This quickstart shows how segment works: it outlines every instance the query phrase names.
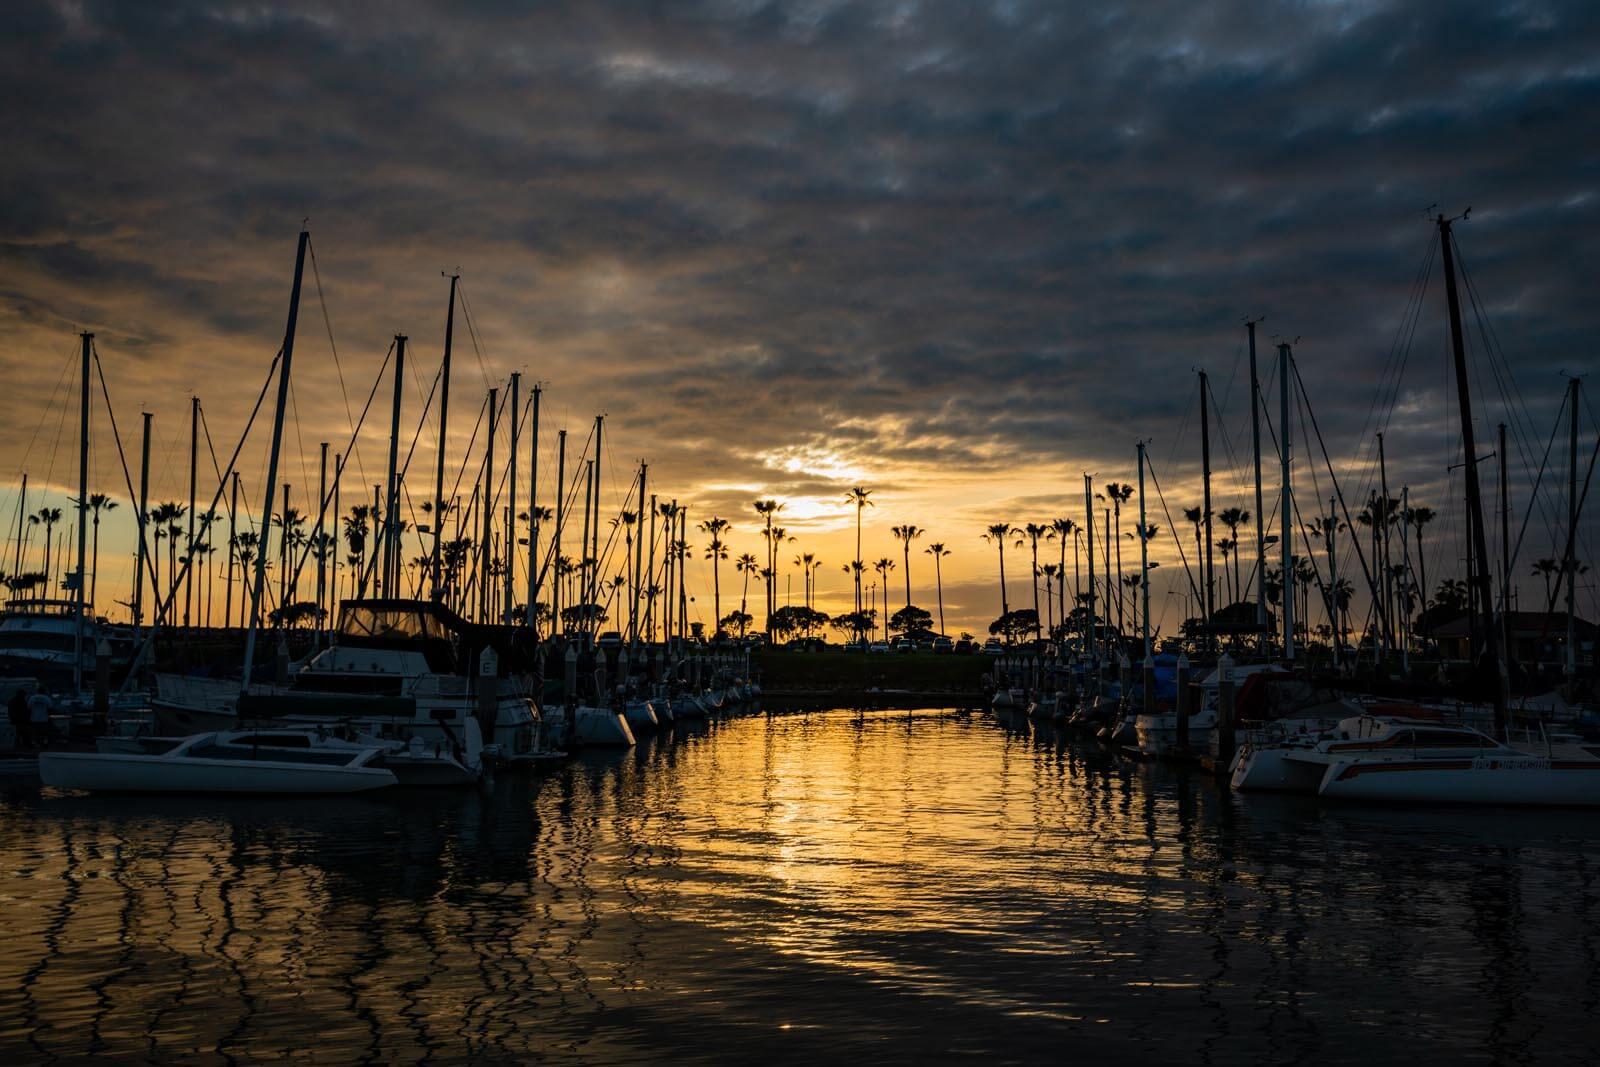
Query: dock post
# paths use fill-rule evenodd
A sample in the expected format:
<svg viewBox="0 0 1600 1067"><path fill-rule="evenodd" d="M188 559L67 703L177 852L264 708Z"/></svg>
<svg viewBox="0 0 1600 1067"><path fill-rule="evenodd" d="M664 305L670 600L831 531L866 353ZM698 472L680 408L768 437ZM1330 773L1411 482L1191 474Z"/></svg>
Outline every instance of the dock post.
<svg viewBox="0 0 1600 1067"><path fill-rule="evenodd" d="M1191 698L1190 685L1190 666L1186 653L1180 652L1176 670L1176 724L1175 747L1179 752L1186 752L1189 747L1189 719Z"/></svg>
<svg viewBox="0 0 1600 1067"><path fill-rule="evenodd" d="M290 669L290 655L285 635L281 635L276 649L274 683L276 687L282 688L288 686Z"/></svg>
<svg viewBox="0 0 1600 1067"><path fill-rule="evenodd" d="M563 666L564 702L569 708L575 704L577 692L578 658L576 648L573 644L568 643L565 651Z"/></svg>
<svg viewBox="0 0 1600 1067"><path fill-rule="evenodd" d="M478 695L477 720L484 743L493 743L498 706L498 657L492 647L485 647L478 658Z"/></svg>
<svg viewBox="0 0 1600 1067"><path fill-rule="evenodd" d="M629 686L630 680L630 660L626 643L619 648L617 670L618 684L625 688Z"/></svg>
<svg viewBox="0 0 1600 1067"><path fill-rule="evenodd" d="M1119 688L1118 699L1119 705L1125 708L1129 705L1131 696L1131 663L1125 650L1119 652L1118 671Z"/></svg>
<svg viewBox="0 0 1600 1067"><path fill-rule="evenodd" d="M1153 656L1147 654L1144 658L1142 665L1143 697L1142 704L1144 714L1152 716L1155 712L1155 668Z"/></svg>
<svg viewBox="0 0 1600 1067"><path fill-rule="evenodd" d="M1225 652L1218 662L1218 702L1216 736L1217 740L1216 753L1219 768L1225 770L1231 762L1234 753L1235 731L1235 709L1234 660Z"/></svg>

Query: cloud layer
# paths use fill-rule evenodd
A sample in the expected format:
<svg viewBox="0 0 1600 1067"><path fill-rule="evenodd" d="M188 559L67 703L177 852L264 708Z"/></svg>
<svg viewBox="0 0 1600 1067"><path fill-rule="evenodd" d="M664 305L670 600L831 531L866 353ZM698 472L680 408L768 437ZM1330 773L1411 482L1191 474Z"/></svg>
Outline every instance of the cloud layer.
<svg viewBox="0 0 1600 1067"><path fill-rule="evenodd" d="M411 426L439 356L447 271L460 267L478 343L458 336L454 443L464 448L483 389L516 368L548 383L546 414L583 436L589 416L605 410L620 484L641 458L662 490L735 517L752 549L757 495L791 500L790 527L833 563L854 554L844 487L876 486L868 557L894 554L886 526L913 521L961 551L949 561L968 627L992 616L999 598L982 524L1082 515L1081 470L1131 482L1135 439L1146 437L1173 510L1196 502L1195 368L1209 368L1219 410L1220 504L1250 505L1242 320L1263 313L1262 351L1291 338L1334 462L1364 496L1370 432L1387 425L1390 479L1449 512L1455 429L1436 267L1397 377L1411 287L1434 239L1424 209L1475 208L1459 239L1505 361L1513 370L1514 486L1531 482L1568 373L1593 367L1600 171L1600 11L1593 4L764 3L298 5L19 3L1 13L0 356L7 372L0 450L39 479L56 451L60 377L79 326L95 329L126 435L141 404L158 413L160 498L186 495L187 394L200 394L220 452L240 429L282 331L295 230L310 217L328 322L312 285L301 324L290 470L306 485L318 441L344 438L394 332L412 337ZM1473 336L1485 436L1507 409L1483 333ZM378 481L388 420L374 417L362 437L361 473ZM1549 554L1546 516L1535 515L1525 556ZM96 479L121 489L113 451L99 447ZM830 566L823 593L839 605L844 579ZM56 456L50 481L68 482L71 459ZM1398 379L1393 407L1373 400Z"/></svg>

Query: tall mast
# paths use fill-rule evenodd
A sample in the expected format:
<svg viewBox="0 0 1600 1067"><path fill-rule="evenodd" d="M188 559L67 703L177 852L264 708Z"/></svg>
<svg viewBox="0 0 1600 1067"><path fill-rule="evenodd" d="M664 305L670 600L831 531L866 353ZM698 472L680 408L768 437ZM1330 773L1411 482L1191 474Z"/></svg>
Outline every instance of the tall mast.
<svg viewBox="0 0 1600 1067"><path fill-rule="evenodd" d="M514 607L515 545L519 433L520 427L520 372L513 372L510 377L510 399L509 404L510 420L508 474L508 505L505 510L506 520L506 531L503 550L504 560L502 622L509 625L514 619Z"/></svg>
<svg viewBox="0 0 1600 1067"><path fill-rule="evenodd" d="M237 550L237 520L240 479L239 471L234 470L231 479L231 495L229 515L228 565L225 589L225 630L231 630L232 612L232 598ZM143 527L141 519L141 556L142 552ZM142 513L144 505L142 498L140 508Z"/></svg>
<svg viewBox="0 0 1600 1067"><path fill-rule="evenodd" d="M1294 628L1295 624L1294 595L1295 578L1292 567L1292 492L1291 473L1290 376L1291 346L1287 343L1279 343L1280 417L1281 516L1280 522L1284 620L1284 659L1292 664L1294 657Z"/></svg>
<svg viewBox="0 0 1600 1067"><path fill-rule="evenodd" d="M1256 553L1256 616L1259 651L1265 655L1268 638L1265 602L1265 547L1260 418L1261 399L1257 366L1256 325L1261 320L1248 320L1247 324L1249 347L1250 392L1254 473Z"/></svg>
<svg viewBox="0 0 1600 1067"><path fill-rule="evenodd" d="M81 335L82 360L80 400L79 487L77 503L77 550L75 594L74 661L74 693L82 693L83 670L84 616L86 605L86 560L87 512L91 352L94 335L84 331Z"/></svg>
<svg viewBox="0 0 1600 1067"><path fill-rule="evenodd" d="M1206 646L1209 650L1214 643L1214 573L1210 446L1209 423L1209 388L1207 374L1203 370L1199 372L1201 417L1203 485L1204 569L1203 609L1205 618ZM1093 560L1091 547L1091 571Z"/></svg>
<svg viewBox="0 0 1600 1067"><path fill-rule="evenodd" d="M265 530L272 514L290 379L292 356L309 231L303 229L299 235L295 268L280 367L272 442L270 447L262 523ZM264 543L257 553L255 573L252 584L253 592L245 652L241 693L247 693L251 675L265 581L266 552Z"/></svg>
<svg viewBox="0 0 1600 1067"><path fill-rule="evenodd" d="M538 458L541 387L536 383L532 390L531 440L529 454L529 478L530 482L529 499L528 588L526 610L526 622L528 627L537 633L536 603L540 585L537 564L539 535L538 490Z"/></svg>
<svg viewBox="0 0 1600 1067"><path fill-rule="evenodd" d="M1376 435L1378 448L1381 498L1379 507L1373 515L1375 536L1377 540L1376 549L1381 580L1380 584L1383 600L1379 631L1384 651L1393 651L1394 635L1392 631L1392 606L1393 602L1389 547L1389 496L1386 473L1386 453L1383 433L1379 431Z"/></svg>
<svg viewBox="0 0 1600 1067"><path fill-rule="evenodd" d="M591 575L591 593L588 603L592 604L598 602L599 576L599 535L601 504L602 457L603 415L597 415L595 421L595 456L592 467L593 481L593 501L594 519L592 529L592 555L594 566ZM598 620L591 620L597 630Z"/></svg>
<svg viewBox="0 0 1600 1067"><path fill-rule="evenodd" d="M319 645L324 629L325 618L322 614L326 600L327 584L326 562L327 548L325 541L327 502L327 466L329 442L321 442L319 446L319 471L318 494L319 508L314 535L317 560L316 593L317 616L314 621ZM230 512L230 545L232 536L233 520ZM231 589L231 564L229 573Z"/></svg>
<svg viewBox="0 0 1600 1067"><path fill-rule="evenodd" d="M484 622L490 622L492 600L490 566L492 559L491 549L494 520L494 449L499 388L491 388L489 392L484 480L482 498L482 530L479 557L479 619Z"/></svg>
<svg viewBox="0 0 1600 1067"><path fill-rule="evenodd" d="M1140 544L1142 611L1142 634L1145 669L1150 670L1152 653L1150 619L1149 569L1145 485L1145 463L1146 459L1145 442L1138 441L1138 456L1139 528L1137 533Z"/></svg>
<svg viewBox="0 0 1600 1067"><path fill-rule="evenodd" d="M140 496L137 515L139 542L136 549L136 567L134 591L134 614L136 627L142 627L144 577L148 555L148 541L147 530L150 447L153 413L142 412L143 428L141 450L141 465ZM158 595L152 584L152 594ZM24 490L27 483L24 476Z"/></svg>
<svg viewBox="0 0 1600 1067"><path fill-rule="evenodd" d="M564 633L561 617L562 585L560 569L562 540L565 512L565 470L567 430L562 428L558 433L558 472L553 542L552 613L552 628L555 635Z"/></svg>
<svg viewBox="0 0 1600 1067"><path fill-rule="evenodd" d="M404 363L407 336L398 333L394 337L395 353L390 437L385 484L382 548L382 575L376 595L387 598L394 595L393 576L396 572L396 555L398 548L398 487L397 480Z"/></svg>
<svg viewBox="0 0 1600 1067"><path fill-rule="evenodd" d="M1084 476L1084 494L1085 504L1087 552L1090 563L1090 578L1088 596L1088 621L1089 625L1088 642L1088 653L1092 664L1098 663L1098 630L1096 616L1095 574L1094 561L1094 520L1093 487L1092 476L1085 472Z"/></svg>
<svg viewBox="0 0 1600 1067"><path fill-rule="evenodd" d="M582 613L582 630L587 636L588 626L588 618L593 600L589 593L589 580L588 576L591 560L589 553L590 519L594 486L594 460L585 460L585 492L583 522L580 540L580 551L578 565L578 604Z"/></svg>
<svg viewBox="0 0 1600 1067"><path fill-rule="evenodd" d="M655 632L655 569L657 498L652 494L649 498L649 548L647 556L645 626L647 643L653 643Z"/></svg>
<svg viewBox="0 0 1600 1067"><path fill-rule="evenodd" d="M449 299L441 370L439 430L433 524L433 542L430 565L430 597L437 602L440 598L440 554L442 533L446 517L446 504L443 494L446 456L448 444L448 412L455 298L459 274L451 274L450 278Z"/></svg>
<svg viewBox="0 0 1600 1067"><path fill-rule="evenodd" d="M186 555L193 557L195 542L195 527L197 500L197 450L199 397L194 395L191 399L191 430L189 474L189 500ZM185 592L184 627L190 627L193 596L194 567L190 566L185 570Z"/></svg>
<svg viewBox="0 0 1600 1067"><path fill-rule="evenodd" d="M1440 236L1456 383L1462 430L1467 516L1473 552L1479 563L1473 582L1478 602L1477 608L1486 627L1492 624L1492 598L1488 567L1484 565L1487 555L1470 397L1469 381L1452 249L1451 221L1441 213L1436 220ZM1507 724L1507 700L1500 683L1504 668L1497 656L1483 656L1491 671L1496 731L1503 738ZM1474 657L1480 654L1474 646Z"/></svg>
<svg viewBox="0 0 1600 1067"><path fill-rule="evenodd" d="M334 464L333 499L334 530L332 580L332 590L330 618L330 628L337 630L339 608L341 600L339 594L340 538L341 488L344 459L343 454L335 454Z"/></svg>
<svg viewBox="0 0 1600 1067"><path fill-rule="evenodd" d="M1575 586L1577 574L1575 555L1578 515L1578 490L1577 459L1580 380L1575 375L1571 380L1569 460L1568 531L1564 564L1567 581L1566 608L1566 632L1564 672L1569 683L1575 678L1576 669L1574 616L1575 612Z"/></svg>
<svg viewBox="0 0 1600 1067"><path fill-rule="evenodd" d="M643 582L643 538L644 530L643 513L647 491L648 465L641 462L639 480L639 492L634 553L634 577L631 593L632 610L630 616L631 641L637 642L639 635L640 595Z"/></svg>
<svg viewBox="0 0 1600 1067"><path fill-rule="evenodd" d="M24 472L18 501L17 516L17 528L15 561L13 567L13 573L20 575L23 569L23 552L28 474ZM146 413L147 442L148 440L148 420L150 416Z"/></svg>

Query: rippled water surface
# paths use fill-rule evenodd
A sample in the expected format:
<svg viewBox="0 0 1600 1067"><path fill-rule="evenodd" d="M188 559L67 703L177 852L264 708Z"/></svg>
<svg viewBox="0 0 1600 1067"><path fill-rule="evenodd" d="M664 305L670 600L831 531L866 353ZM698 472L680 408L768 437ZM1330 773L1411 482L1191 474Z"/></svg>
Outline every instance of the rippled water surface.
<svg viewBox="0 0 1600 1067"><path fill-rule="evenodd" d="M839 1058L1213 1062L1589 1060L1600 1030L1600 820L1585 813L1387 812L1290 798L1234 797L1171 769L1126 764L1076 742L1006 733L984 716L937 712L837 712L740 717L532 778L502 777L491 792L399 794L356 799L256 800L100 798L15 789L0 796L0 1061L35 1062L99 1053L120 1058L248 1060L291 1054L328 1060L740 1061Z"/></svg>

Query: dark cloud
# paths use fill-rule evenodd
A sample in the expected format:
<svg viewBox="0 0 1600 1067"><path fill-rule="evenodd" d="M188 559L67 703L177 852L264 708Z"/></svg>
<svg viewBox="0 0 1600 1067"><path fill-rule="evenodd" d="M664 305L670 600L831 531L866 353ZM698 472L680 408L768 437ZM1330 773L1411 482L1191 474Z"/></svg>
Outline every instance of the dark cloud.
<svg viewBox="0 0 1600 1067"><path fill-rule="evenodd" d="M736 485L831 499L856 476L933 499L941 478L974 478L977 512L1050 495L1001 489L1007 471L1057 471L1071 502L1079 469L1130 478L1134 440L1144 435L1171 490L1184 496L1196 471L1193 368L1208 367L1229 421L1219 463L1237 483L1246 446L1242 319L1265 313L1263 360L1277 335L1293 339L1334 461L1366 484L1365 443L1417 269L1433 239L1424 208L1476 208L1460 232L1465 257L1518 388L1507 392L1483 364L1484 430L1512 411L1520 467L1533 464L1560 399L1560 371L1587 370L1600 315L1589 291L1600 265L1600 8L1584 2L1422 5L1361 0L1268 4L679 3L254 5L250 4L10 3L0 15L0 180L0 316L11 366L62 322L94 322L144 367L171 353L169 377L140 380L141 396L165 383L210 393L219 423L243 415L255 388L230 390L239 360L269 358L281 333L289 254L300 217L312 217L322 286L354 395L394 331L411 332L421 361L437 358L445 268L463 267L484 363L464 357L467 390L520 366L547 380L578 426L596 409L612 412L620 456L651 456L664 486ZM1395 480L1440 497L1449 492L1451 406L1436 272L1408 352L1402 413L1388 423ZM346 425L318 303L301 321L308 357L302 419ZM706 503L733 509L749 492L708 489Z"/></svg>

